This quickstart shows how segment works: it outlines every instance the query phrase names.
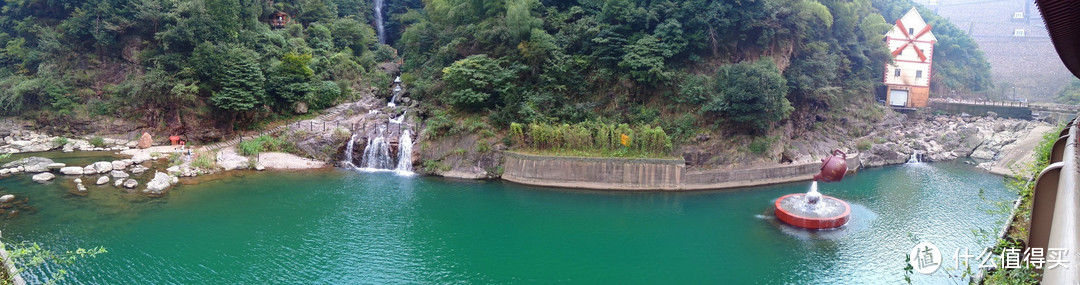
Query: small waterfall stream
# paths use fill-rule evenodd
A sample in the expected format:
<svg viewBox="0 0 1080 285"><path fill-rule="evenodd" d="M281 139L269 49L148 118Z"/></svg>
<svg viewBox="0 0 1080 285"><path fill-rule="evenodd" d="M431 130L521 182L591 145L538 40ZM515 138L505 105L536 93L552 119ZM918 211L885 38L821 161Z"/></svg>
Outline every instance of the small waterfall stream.
<svg viewBox="0 0 1080 285"><path fill-rule="evenodd" d="M354 146L357 134L353 134L350 138L346 148L344 164L352 167L356 167L355 166L353 158Z"/></svg>
<svg viewBox="0 0 1080 285"><path fill-rule="evenodd" d="M385 136L386 126L379 126L376 136L374 138L370 138L364 150L361 165L362 168L374 170L381 169L390 169L394 166L393 159L390 155L389 149L390 145Z"/></svg>
<svg viewBox="0 0 1080 285"><path fill-rule="evenodd" d="M395 172L402 173L412 174L412 142L411 135L409 130L404 130L401 135L401 138L399 139L398 160Z"/></svg>
<svg viewBox="0 0 1080 285"><path fill-rule="evenodd" d="M374 7L376 26L378 41L381 45L386 43L386 37L384 28L384 24L382 12L383 4L384 0L374 0Z"/></svg>

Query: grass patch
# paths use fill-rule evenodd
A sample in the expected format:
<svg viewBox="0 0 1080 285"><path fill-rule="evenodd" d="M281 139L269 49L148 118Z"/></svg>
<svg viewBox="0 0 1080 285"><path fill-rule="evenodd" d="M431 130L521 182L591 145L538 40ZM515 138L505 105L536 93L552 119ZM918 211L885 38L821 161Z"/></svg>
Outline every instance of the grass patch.
<svg viewBox="0 0 1080 285"><path fill-rule="evenodd" d="M856 142L856 147L860 152L864 152L870 150L873 144L872 142L866 139L861 139Z"/></svg>
<svg viewBox="0 0 1080 285"><path fill-rule="evenodd" d="M197 168L208 169L213 169L217 168L216 159L216 153L212 152L196 152L194 157L190 165Z"/></svg>
<svg viewBox="0 0 1080 285"><path fill-rule="evenodd" d="M62 137L58 137L53 140L53 144L56 145L62 146L67 144L70 142L69 139Z"/></svg>
<svg viewBox="0 0 1080 285"><path fill-rule="evenodd" d="M263 152L287 152L291 153L296 151L296 146L292 143L280 138L267 135L262 135L254 139L240 142L237 147L238 153L245 156L253 156Z"/></svg>

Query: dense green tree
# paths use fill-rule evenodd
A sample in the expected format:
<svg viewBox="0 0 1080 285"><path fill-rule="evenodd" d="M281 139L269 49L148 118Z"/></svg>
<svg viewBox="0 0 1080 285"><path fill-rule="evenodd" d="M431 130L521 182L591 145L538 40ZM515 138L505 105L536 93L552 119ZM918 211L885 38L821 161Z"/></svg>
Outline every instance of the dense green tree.
<svg viewBox="0 0 1080 285"><path fill-rule="evenodd" d="M503 67L501 61L490 58L486 55L474 55L458 61L443 69L443 78L447 83L451 93L447 98L447 103L461 108L474 109L492 105L498 102L501 96L509 91L513 85L513 80L516 76L515 68Z"/></svg>
<svg viewBox="0 0 1080 285"><path fill-rule="evenodd" d="M312 59L311 54L287 54L281 59L281 63L272 69L268 77L267 86L268 91L280 102L287 103L291 103L302 99L309 95L313 91L312 82L314 78L314 72L308 65Z"/></svg>
<svg viewBox="0 0 1080 285"><path fill-rule="evenodd" d="M753 63L743 62L737 64L724 66L717 71L717 91L703 108L703 111L716 117L743 126L752 131L764 131L773 124L786 118L794 109L785 97L788 92L787 82L779 72L773 62L766 60L762 60Z"/></svg>
<svg viewBox="0 0 1080 285"><path fill-rule="evenodd" d="M264 100L265 94L263 87L264 77L256 62L257 58L253 51L240 47L233 46L227 48L221 61L222 76L220 80L221 89L214 92L210 99L214 106L225 110L242 112L252 110Z"/></svg>

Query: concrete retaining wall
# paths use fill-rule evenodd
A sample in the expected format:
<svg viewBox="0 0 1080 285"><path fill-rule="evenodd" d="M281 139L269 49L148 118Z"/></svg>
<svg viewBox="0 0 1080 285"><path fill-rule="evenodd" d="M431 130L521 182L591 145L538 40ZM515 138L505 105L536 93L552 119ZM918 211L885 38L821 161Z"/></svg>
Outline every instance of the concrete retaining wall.
<svg viewBox="0 0 1080 285"><path fill-rule="evenodd" d="M1025 106L991 105L980 105L961 103L935 102L931 102L930 107L934 110L940 110L949 114L957 114L966 113L973 116L985 116L990 111L997 113L999 117L1023 119L1031 119L1032 115L1031 109Z"/></svg>
<svg viewBox="0 0 1080 285"><path fill-rule="evenodd" d="M687 172L683 159L598 158L545 156L506 152L502 179L521 184L557 187L614 190L702 190L752 186L810 180L819 170L819 162L750 169L728 170L699 170ZM858 156L849 156L848 161L858 162ZM856 162L851 167L857 167Z"/></svg>

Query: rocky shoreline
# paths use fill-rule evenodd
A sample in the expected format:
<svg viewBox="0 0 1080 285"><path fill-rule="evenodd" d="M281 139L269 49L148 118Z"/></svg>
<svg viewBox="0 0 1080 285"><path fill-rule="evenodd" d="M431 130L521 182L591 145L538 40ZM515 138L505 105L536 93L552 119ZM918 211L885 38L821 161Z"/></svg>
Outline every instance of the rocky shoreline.
<svg viewBox="0 0 1080 285"><path fill-rule="evenodd" d="M863 154L861 161L864 167L872 167L918 161L923 162L946 161L964 158L970 158L979 163L979 167L989 171L993 166L1008 167L1030 155L1031 149L1026 150L1027 155L1018 155L1007 160L1002 160L1004 153L1017 147L1020 141L1033 135L1041 138L1042 134L1054 127L1044 122L988 117L954 116L938 115L914 119L887 120L878 126L878 130L856 141L857 146ZM1019 147L1034 148L1033 144Z"/></svg>
<svg viewBox="0 0 1080 285"><path fill-rule="evenodd" d="M56 178L55 174L70 176L100 176L90 181L100 186L112 182L116 188L136 189L139 183L130 175L153 171L141 192L152 195L162 195L181 178L242 169L268 169L291 170L329 167L337 157L326 153L326 149L343 149L343 146L318 147L320 160L316 160L283 153L264 153L255 159L238 155L234 147L227 147L212 153L204 148L196 148L191 156L173 146L158 146L142 149L137 140L125 140L109 138L94 139L98 145L91 144L91 138L71 139L46 135L26 130L8 130L0 144L0 153L15 153L57 151L115 151L130 158L111 161L100 161L86 166L67 166L47 158L32 157L0 165L0 178L21 173L33 174L34 181L45 182ZM986 117L954 116L939 115L910 118L904 115L896 115L881 121L874 127L874 131L848 144L854 144L861 167L872 167L906 163L913 160L928 162L970 158L978 162L981 168L1003 175L1010 175L1008 169L1018 166L1024 158L1029 157L1033 142L1054 127L1042 122ZM474 167L479 173L456 171L444 171L433 174L441 176L471 179L483 179L494 178L484 169ZM215 165L209 168L193 166L193 157L207 153L212 154ZM172 165L161 171L153 169L155 161L168 158L176 152ZM334 131L309 132L332 138ZM77 191L86 192L81 182L77 183ZM348 126L365 120L346 121ZM294 137L298 135L296 130L289 130ZM341 142L334 139L324 139L329 142ZM781 168L787 164L775 164Z"/></svg>

